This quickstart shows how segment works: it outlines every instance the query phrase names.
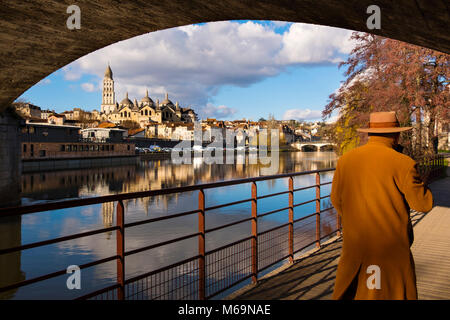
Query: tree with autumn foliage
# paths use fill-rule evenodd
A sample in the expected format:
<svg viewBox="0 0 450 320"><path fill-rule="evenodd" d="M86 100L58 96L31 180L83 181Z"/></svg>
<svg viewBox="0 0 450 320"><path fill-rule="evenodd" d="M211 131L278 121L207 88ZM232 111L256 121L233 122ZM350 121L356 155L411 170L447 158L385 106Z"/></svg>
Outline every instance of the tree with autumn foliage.
<svg viewBox="0 0 450 320"><path fill-rule="evenodd" d="M335 133L334 139L342 153L364 142L368 135L360 135L355 129L368 126L370 112L385 111L396 111L400 122L400 126L411 126L415 128L402 136L401 144L405 147L405 152L413 157L423 154L428 154L436 152L435 143L437 136L437 126L448 124L450 117L449 82L450 72L450 55L429 49L366 33L354 32L351 38L357 43L347 59L338 66L347 67L345 72L346 80L336 92L330 95L330 100L323 112L324 118L330 117L334 111L339 111L339 116L334 128Z"/></svg>

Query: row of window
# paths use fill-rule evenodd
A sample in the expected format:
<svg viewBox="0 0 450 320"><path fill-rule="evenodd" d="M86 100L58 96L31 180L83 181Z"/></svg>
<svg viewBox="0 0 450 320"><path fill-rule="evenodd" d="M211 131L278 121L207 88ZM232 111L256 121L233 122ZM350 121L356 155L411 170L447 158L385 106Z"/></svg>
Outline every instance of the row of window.
<svg viewBox="0 0 450 320"><path fill-rule="evenodd" d="M64 152L89 151L114 151L114 145L66 145L62 144L60 148L60 151ZM129 144L128 146L128 151L129 149Z"/></svg>
<svg viewBox="0 0 450 320"><path fill-rule="evenodd" d="M33 158L34 154L34 146L32 143L30 146L30 154ZM41 157L45 157L46 155L46 151L44 150L39 150L39 156ZM27 151L27 146L25 143L23 146L23 152L26 153Z"/></svg>
<svg viewBox="0 0 450 320"><path fill-rule="evenodd" d="M114 151L114 145L66 145L62 144L60 147L60 151L63 152L67 152L88 151ZM34 146L32 143L30 146L30 156L34 158ZM46 155L46 150L39 150L39 157L45 157ZM27 151L27 144L23 144L23 153L25 154ZM127 150L130 151L130 145L127 145Z"/></svg>
<svg viewBox="0 0 450 320"><path fill-rule="evenodd" d="M120 115L122 117L131 117L131 114L132 113L124 111L126 112L121 112ZM149 112L148 110L144 110L140 112L142 114L140 115L151 116L151 111ZM168 112L163 112L163 118L168 118L170 117L170 113Z"/></svg>

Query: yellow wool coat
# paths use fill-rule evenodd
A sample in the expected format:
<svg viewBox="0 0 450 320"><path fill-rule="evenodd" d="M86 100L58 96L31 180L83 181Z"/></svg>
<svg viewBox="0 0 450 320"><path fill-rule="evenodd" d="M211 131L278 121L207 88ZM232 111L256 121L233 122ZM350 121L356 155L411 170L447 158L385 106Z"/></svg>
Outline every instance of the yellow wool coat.
<svg viewBox="0 0 450 320"><path fill-rule="evenodd" d="M431 192L425 187L418 176L415 161L393 149L393 139L377 136L371 136L367 144L348 152L339 158L332 183L331 200L341 218L343 235L343 246L338 265L333 299L417 299L417 294L414 262L410 249L413 239L409 212L410 208L423 212L431 210L433 203ZM375 271L373 266L379 267L379 272ZM375 277L380 280L377 285Z"/></svg>

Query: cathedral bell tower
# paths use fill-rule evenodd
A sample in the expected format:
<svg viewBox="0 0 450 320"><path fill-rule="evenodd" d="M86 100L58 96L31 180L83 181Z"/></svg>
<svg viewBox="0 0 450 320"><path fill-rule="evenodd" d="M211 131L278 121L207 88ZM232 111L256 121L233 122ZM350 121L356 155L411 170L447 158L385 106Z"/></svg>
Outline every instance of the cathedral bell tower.
<svg viewBox="0 0 450 320"><path fill-rule="evenodd" d="M114 86L113 73L108 63L108 65L106 69L103 81L102 97L101 112L105 114L109 114L115 111L116 111L115 95L114 90Z"/></svg>

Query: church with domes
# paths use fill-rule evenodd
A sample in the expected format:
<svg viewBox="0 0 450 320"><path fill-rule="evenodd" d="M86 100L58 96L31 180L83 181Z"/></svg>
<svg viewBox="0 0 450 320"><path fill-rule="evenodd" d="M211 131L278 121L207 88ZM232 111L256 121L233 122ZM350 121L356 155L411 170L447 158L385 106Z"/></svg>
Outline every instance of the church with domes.
<svg viewBox="0 0 450 320"><path fill-rule="evenodd" d="M174 104L169 100L168 93L165 94L165 99L160 103L158 99L155 101L150 98L147 89L144 97L139 102L135 98L132 102L127 93L120 103L117 103L115 98L113 74L109 64L106 69L103 81L102 98L101 111L100 116L103 121L110 121L117 124L120 124L125 121L131 121L136 122L142 127L153 123L178 122L193 123L197 118L196 113L190 108L181 108L178 102Z"/></svg>

